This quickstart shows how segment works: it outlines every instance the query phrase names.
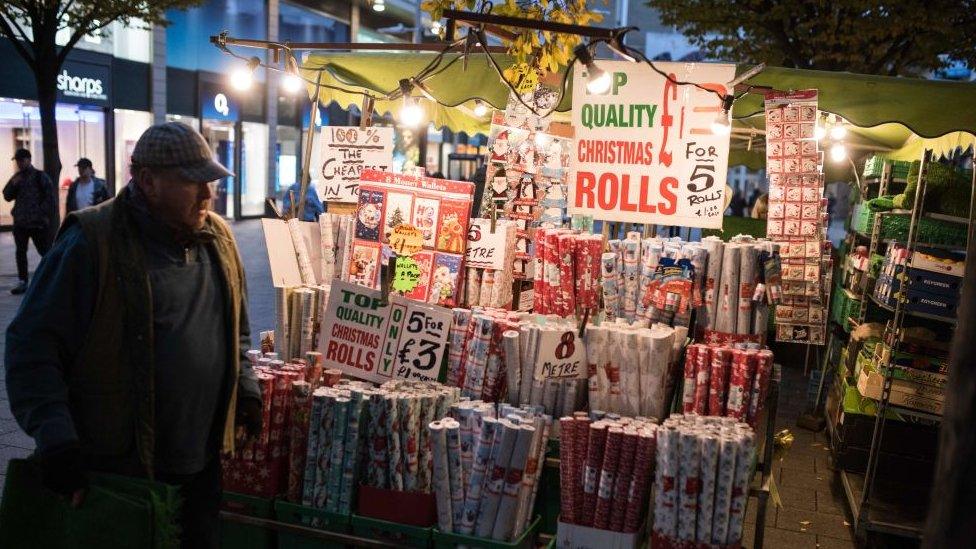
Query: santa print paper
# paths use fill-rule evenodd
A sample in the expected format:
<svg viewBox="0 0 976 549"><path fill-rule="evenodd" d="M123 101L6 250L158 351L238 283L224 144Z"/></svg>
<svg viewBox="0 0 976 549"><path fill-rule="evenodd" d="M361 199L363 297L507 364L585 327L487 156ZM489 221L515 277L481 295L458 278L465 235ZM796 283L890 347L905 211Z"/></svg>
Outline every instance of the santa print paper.
<svg viewBox="0 0 976 549"><path fill-rule="evenodd" d="M364 242L356 240L353 244L351 261L348 266L349 272L349 281L356 284L373 288L378 287L380 251L380 247L379 243Z"/></svg>
<svg viewBox="0 0 976 549"><path fill-rule="evenodd" d="M441 251L453 253L462 253L465 248L469 220L470 202L447 201L441 201L436 248Z"/></svg>
<svg viewBox="0 0 976 549"><path fill-rule="evenodd" d="M379 242L380 231L383 220L385 193L379 190L368 190L360 192L359 204L357 209L356 230L356 238L366 240Z"/></svg>
<svg viewBox="0 0 976 549"><path fill-rule="evenodd" d="M422 196L418 196L414 201L413 225L421 231L424 239L424 247L431 248L436 247L436 237L440 206L440 202L437 198L433 198Z"/></svg>
<svg viewBox="0 0 976 549"><path fill-rule="evenodd" d="M460 279L459 275L463 258L458 255L443 253L435 253L430 278L430 290L427 302L447 307L454 307L458 301L457 296Z"/></svg>

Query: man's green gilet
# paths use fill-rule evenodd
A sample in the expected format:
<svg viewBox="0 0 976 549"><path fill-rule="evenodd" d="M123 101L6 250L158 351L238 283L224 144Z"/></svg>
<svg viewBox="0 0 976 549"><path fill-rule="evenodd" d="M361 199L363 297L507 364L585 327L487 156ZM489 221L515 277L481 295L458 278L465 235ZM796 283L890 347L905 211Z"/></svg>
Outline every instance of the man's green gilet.
<svg viewBox="0 0 976 549"><path fill-rule="evenodd" d="M137 214L131 205L126 191L119 196L94 207L75 212L68 216L61 231L75 222L79 224L97 262L98 290L89 332L75 362L65 373L72 415L83 451L87 456L122 459L136 455L151 479L153 475L154 450L154 348L152 298L143 245L133 216ZM223 452L232 452L234 443L234 416L240 368L239 333L244 274L236 245L229 227L219 215L210 212L205 228L217 236L212 245L219 259L224 286L231 313L227 344L233 368L227 409L218 411L218 417L225 417L222 441Z"/></svg>

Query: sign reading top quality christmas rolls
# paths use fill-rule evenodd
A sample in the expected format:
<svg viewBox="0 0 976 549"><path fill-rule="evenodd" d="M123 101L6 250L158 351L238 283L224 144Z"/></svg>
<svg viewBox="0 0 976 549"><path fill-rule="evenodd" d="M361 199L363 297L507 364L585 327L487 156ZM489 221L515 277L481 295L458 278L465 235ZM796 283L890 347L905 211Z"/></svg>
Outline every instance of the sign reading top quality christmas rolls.
<svg viewBox="0 0 976 549"><path fill-rule="evenodd" d="M722 101L716 94L688 85L679 86L655 72L645 64L622 61L598 61L598 66L612 76L611 88L605 94L590 94L586 88L588 77L586 68L577 63L574 76L572 116L575 129L574 172L569 185L569 213L589 215L602 220L712 228L721 228L729 151L729 136L712 133L711 125L722 111ZM723 95L727 92L725 84L734 78L734 65L691 63L655 63L676 81L696 82Z"/></svg>

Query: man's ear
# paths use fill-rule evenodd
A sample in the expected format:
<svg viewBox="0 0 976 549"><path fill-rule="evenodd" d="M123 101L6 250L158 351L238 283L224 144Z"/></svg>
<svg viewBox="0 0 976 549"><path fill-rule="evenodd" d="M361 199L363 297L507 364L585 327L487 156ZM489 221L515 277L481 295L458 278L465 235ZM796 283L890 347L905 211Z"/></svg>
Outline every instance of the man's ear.
<svg viewBox="0 0 976 549"><path fill-rule="evenodd" d="M155 197L156 193L156 187L155 180L151 171L147 168L143 167L138 170L134 177L136 184L145 197Z"/></svg>

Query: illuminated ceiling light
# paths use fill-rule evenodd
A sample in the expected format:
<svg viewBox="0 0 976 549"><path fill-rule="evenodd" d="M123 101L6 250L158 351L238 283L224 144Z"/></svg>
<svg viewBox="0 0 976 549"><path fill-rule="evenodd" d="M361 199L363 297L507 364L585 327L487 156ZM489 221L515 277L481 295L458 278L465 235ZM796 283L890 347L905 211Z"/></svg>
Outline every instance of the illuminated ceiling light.
<svg viewBox="0 0 976 549"><path fill-rule="evenodd" d="M473 110L474 114L478 117L484 117L488 112L488 107L480 100L476 100L475 105Z"/></svg>
<svg viewBox="0 0 976 549"><path fill-rule="evenodd" d="M247 66L242 68L235 69L230 76L230 83L233 88L240 91L247 91L253 84L253 75L260 61L257 57L252 57L247 62Z"/></svg>
<svg viewBox="0 0 976 549"><path fill-rule="evenodd" d="M826 137L827 133L826 129L822 125L818 123L815 127L814 136L815 140L819 141Z"/></svg>
<svg viewBox="0 0 976 549"><path fill-rule="evenodd" d="M612 82L612 78L610 74L596 66L589 50L586 45L580 44L573 50L577 58L586 67L588 75L588 80L586 86L588 93L596 95L605 94L610 90Z"/></svg>
<svg viewBox="0 0 976 549"><path fill-rule="evenodd" d="M303 88L303 83L300 76L291 72L287 72L282 77L281 83L284 90L289 93L296 93Z"/></svg>
<svg viewBox="0 0 976 549"><path fill-rule="evenodd" d="M418 103L417 99L411 96L411 91L413 87L409 80L403 79L399 82L401 94L403 98L403 105L399 114L399 121L401 125L412 128L419 126L423 118L424 114L423 110Z"/></svg>
<svg viewBox="0 0 976 549"><path fill-rule="evenodd" d="M381 12L385 11L385 0L373 0L372 7L373 11L377 12Z"/></svg>
<svg viewBox="0 0 976 549"><path fill-rule="evenodd" d="M835 162L841 162L847 158L847 150L845 144L841 142L839 142L832 145L830 151L831 160Z"/></svg>
<svg viewBox="0 0 976 549"><path fill-rule="evenodd" d="M838 116L834 122L830 129L829 134L832 140L840 140L844 138L847 133L847 129L842 120Z"/></svg>
<svg viewBox="0 0 976 549"><path fill-rule="evenodd" d="M431 33L436 34L434 35L439 35L442 29L442 25L441 25L440 21L433 21L430 27Z"/></svg>
<svg viewBox="0 0 976 549"><path fill-rule="evenodd" d="M724 95L722 102L722 110L716 117L711 124L711 130L713 134L723 136L731 134L731 124L730 115L734 99L733 95Z"/></svg>

